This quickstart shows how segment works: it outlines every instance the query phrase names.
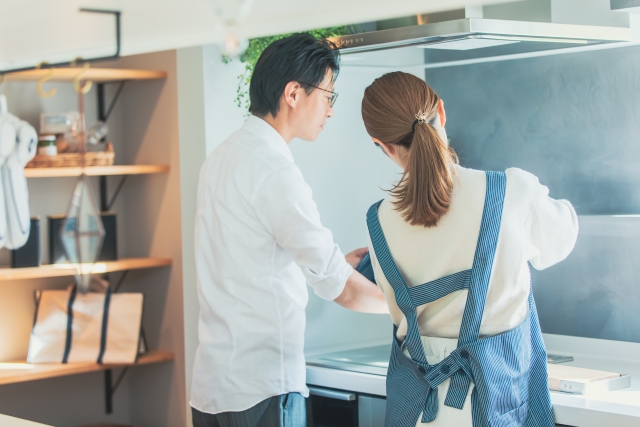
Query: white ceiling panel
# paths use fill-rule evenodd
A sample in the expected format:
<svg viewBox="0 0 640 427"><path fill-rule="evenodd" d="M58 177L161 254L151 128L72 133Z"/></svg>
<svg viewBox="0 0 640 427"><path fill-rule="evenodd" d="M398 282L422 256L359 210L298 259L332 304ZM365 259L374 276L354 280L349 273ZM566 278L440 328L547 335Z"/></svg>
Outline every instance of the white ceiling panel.
<svg viewBox="0 0 640 427"><path fill-rule="evenodd" d="M112 54L115 48L114 18L110 15L80 13L79 8L92 8L122 11L122 55L126 55L220 42L229 31L243 38L247 38L344 24L365 22L414 14L456 9L466 5L498 3L502 0L325 0L321 2L314 0L14 0L0 0L0 71L20 67L33 66L42 61L57 62L68 61L78 56L87 58Z"/></svg>

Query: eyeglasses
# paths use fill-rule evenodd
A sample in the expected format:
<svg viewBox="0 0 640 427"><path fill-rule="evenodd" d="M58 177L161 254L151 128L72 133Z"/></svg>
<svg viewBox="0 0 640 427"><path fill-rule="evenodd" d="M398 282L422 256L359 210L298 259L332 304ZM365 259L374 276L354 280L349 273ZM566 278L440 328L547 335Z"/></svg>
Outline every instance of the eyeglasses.
<svg viewBox="0 0 640 427"><path fill-rule="evenodd" d="M333 107L337 99L339 94L336 92L321 88L317 86L302 82L300 83L307 86L308 86L327 92L331 94L331 96L329 100L330 104L330 107Z"/></svg>

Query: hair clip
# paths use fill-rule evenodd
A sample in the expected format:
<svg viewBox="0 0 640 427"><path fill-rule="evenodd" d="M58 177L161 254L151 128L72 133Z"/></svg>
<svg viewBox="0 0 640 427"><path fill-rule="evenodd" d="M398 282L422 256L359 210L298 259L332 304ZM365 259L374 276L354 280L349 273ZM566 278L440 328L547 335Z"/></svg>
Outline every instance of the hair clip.
<svg viewBox="0 0 640 427"><path fill-rule="evenodd" d="M420 109L419 112L415 115L416 119L413 123L412 126L412 132L416 131L415 130L415 125L419 123L428 123L428 118L425 112L424 114Z"/></svg>
<svg viewBox="0 0 640 427"><path fill-rule="evenodd" d="M425 112L424 114L421 109L415 116L418 123L426 123L428 122L428 118Z"/></svg>

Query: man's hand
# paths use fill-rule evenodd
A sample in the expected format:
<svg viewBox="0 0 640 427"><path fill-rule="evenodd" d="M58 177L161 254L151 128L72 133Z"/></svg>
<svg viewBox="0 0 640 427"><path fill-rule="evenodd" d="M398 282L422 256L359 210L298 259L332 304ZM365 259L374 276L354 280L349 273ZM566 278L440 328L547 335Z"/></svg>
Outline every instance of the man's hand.
<svg viewBox="0 0 640 427"><path fill-rule="evenodd" d="M365 248L356 249L345 256L346 261L355 269L359 264L364 256L369 252L369 250L366 246Z"/></svg>

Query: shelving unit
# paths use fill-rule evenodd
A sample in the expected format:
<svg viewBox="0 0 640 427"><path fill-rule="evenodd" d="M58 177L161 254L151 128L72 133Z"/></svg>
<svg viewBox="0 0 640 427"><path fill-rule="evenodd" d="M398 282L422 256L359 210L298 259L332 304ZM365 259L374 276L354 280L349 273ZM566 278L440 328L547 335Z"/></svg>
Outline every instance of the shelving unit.
<svg viewBox="0 0 640 427"><path fill-rule="evenodd" d="M132 364L121 364L115 365L91 363L70 363L64 364L60 363L44 364L29 364L24 360L5 363L0 363L0 385L12 384L24 382L79 374L102 371L120 368L126 368L165 362L170 361L174 359L174 355L170 352L156 351L150 351L147 354L140 356L137 362Z"/></svg>
<svg viewBox="0 0 640 427"><path fill-rule="evenodd" d="M77 264L68 263L70 264L61 264L43 265L39 267L19 268L4 268L0 269L0 282L4 281L17 280L49 278L71 276L75 275L77 271ZM132 258L115 261L99 262L92 265L90 264L82 265L82 271L93 274L103 274L112 272L136 270L170 266L173 260L166 258Z"/></svg>
<svg viewBox="0 0 640 427"><path fill-rule="evenodd" d="M91 363L81 363L29 364L24 360L0 364L0 385L11 384L100 371L104 371L106 413L113 413L113 395L130 367L174 361L174 354L166 351L149 351L132 364L114 365ZM93 82L97 91L97 119L106 122L124 86L126 81L147 81L167 78L167 73L163 71L102 68L57 68L22 71L4 75L7 82L36 82L44 78L51 82L62 82L71 83L82 73L81 79ZM164 174L170 172L169 165L119 165L86 167L83 171L81 167L25 168L26 178L47 178L76 177L82 174L99 177L100 181L100 211L109 210L128 176L139 175ZM104 274L115 272L124 272L114 289L116 293L128 271L172 266L171 258L150 257L123 259L79 266L83 273ZM30 268L0 268L0 283L10 281L74 276L78 270L78 264L56 264ZM107 197L107 176L121 176L120 182L117 186L111 199ZM110 83L119 84L112 99L107 104L105 86ZM122 369L116 381L112 381L112 369Z"/></svg>
<svg viewBox="0 0 640 427"><path fill-rule="evenodd" d="M106 83L136 80L145 80L164 79L167 77L167 73L163 71L99 68L88 68L83 75L83 79L91 80L96 83ZM37 69L6 74L6 81L19 81L26 82L37 81L51 73L51 69ZM66 82L72 82L79 73L83 71L82 68L55 68L49 81Z"/></svg>
<svg viewBox="0 0 640 427"><path fill-rule="evenodd" d="M102 166L86 167L84 172L88 176L108 176L131 175L140 175L168 173L170 169L168 165L115 165L113 166ZM59 168L25 168L25 176L28 178L41 178L64 177L78 177L82 172L81 167L61 167Z"/></svg>

